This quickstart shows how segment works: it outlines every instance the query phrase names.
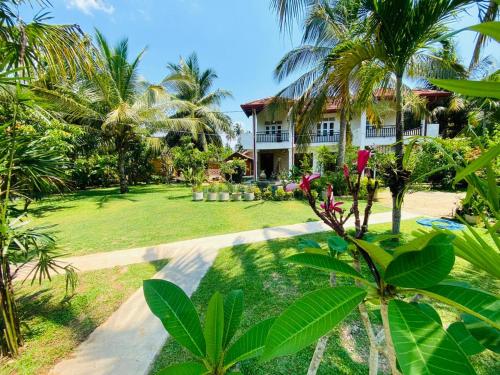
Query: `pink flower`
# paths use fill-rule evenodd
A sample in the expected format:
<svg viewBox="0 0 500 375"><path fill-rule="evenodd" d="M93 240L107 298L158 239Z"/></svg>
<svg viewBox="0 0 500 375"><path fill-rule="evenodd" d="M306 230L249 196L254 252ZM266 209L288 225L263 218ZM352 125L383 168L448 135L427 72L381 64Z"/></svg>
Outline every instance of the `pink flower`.
<svg viewBox="0 0 500 375"><path fill-rule="evenodd" d="M368 161L370 157L370 151L368 150L358 150L357 169L358 173L360 174L363 172L367 165Z"/></svg>
<svg viewBox="0 0 500 375"><path fill-rule="evenodd" d="M344 164L343 169L344 176L347 178L349 177L349 169L347 165L348 164Z"/></svg>
<svg viewBox="0 0 500 375"><path fill-rule="evenodd" d="M331 184L329 184L327 188L327 198L325 202L320 204L320 207L324 210L328 212L338 212L342 214L343 210L340 206L345 202L335 202L333 191Z"/></svg>
<svg viewBox="0 0 500 375"><path fill-rule="evenodd" d="M304 176L302 177L302 181L299 186L304 192L309 192L311 188L310 187L311 182L316 179L320 177L320 174L318 173L312 173L314 174Z"/></svg>
<svg viewBox="0 0 500 375"><path fill-rule="evenodd" d="M291 192L297 189L299 185L296 183L293 182L286 185L285 190L287 192Z"/></svg>

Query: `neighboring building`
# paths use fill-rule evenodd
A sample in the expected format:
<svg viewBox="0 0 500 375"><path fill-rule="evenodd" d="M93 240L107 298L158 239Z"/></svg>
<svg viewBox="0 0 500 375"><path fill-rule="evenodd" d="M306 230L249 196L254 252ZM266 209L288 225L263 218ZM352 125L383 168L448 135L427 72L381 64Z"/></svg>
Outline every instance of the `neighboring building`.
<svg viewBox="0 0 500 375"><path fill-rule="evenodd" d="M253 160L252 151L250 150L245 150L245 151L241 153L239 152L235 152L228 157L224 160L225 162L236 159L240 159L245 161L246 168L245 169L244 176L252 176L253 174Z"/></svg>
<svg viewBox="0 0 500 375"><path fill-rule="evenodd" d="M242 109L248 117L252 116L253 131L244 133L240 137L239 142L245 150L252 151L254 165L253 172L256 180L263 170L268 178L275 176L281 171L290 169L299 160L300 156L296 151L298 137L294 131L294 125L288 115L276 116L263 109L271 102L273 98L264 98L240 105ZM365 111L353 116L350 122L352 137L352 144L361 148L368 146L372 147L392 145L395 141L395 113L383 119L383 125L379 130L368 124ZM320 146L327 146L333 151L337 150L339 138L339 109L334 101L328 105L322 121L317 124L316 131L309 135L310 143L305 152L312 156L313 170L318 171L317 158L317 151ZM423 135L435 137L439 136L439 124L422 122L421 126L411 129L405 130L405 136ZM436 101L450 96L450 92L433 90L414 90L415 93L426 98L429 106ZM385 94L383 100L390 100L393 96Z"/></svg>

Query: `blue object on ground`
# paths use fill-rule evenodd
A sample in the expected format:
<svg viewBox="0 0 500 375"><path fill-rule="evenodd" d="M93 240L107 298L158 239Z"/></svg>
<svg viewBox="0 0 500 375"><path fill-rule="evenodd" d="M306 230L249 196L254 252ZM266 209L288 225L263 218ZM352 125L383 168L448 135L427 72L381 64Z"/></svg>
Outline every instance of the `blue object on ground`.
<svg viewBox="0 0 500 375"><path fill-rule="evenodd" d="M432 227L436 227L440 229L457 230L463 230L465 229L465 225L449 220L445 219L429 218L425 218L423 219L419 219L418 218L417 223L424 226Z"/></svg>

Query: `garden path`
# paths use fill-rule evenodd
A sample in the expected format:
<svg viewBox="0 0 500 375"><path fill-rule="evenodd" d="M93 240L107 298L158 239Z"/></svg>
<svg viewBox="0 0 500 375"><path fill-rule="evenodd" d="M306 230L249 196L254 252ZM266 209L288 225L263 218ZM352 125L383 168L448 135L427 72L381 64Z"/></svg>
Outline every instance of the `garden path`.
<svg viewBox="0 0 500 375"><path fill-rule="evenodd" d="M407 193L405 196L403 204L403 210L416 214L439 218L444 217L452 218L460 200L465 197L465 193L461 192L428 191L416 191ZM392 207L392 198L389 190L385 189L378 193L378 202L383 205L388 207Z"/></svg>
<svg viewBox="0 0 500 375"><path fill-rule="evenodd" d="M90 373L94 375L144 375L148 374L149 368L168 337L159 320L153 316L144 300L142 288L140 288L104 323L95 330L73 353L70 357L58 363L49 374L56 375L85 375ZM282 226L209 237L157 246L90 255L65 259L72 262L81 271L93 270L161 259L170 259L169 263L153 277L171 281L178 284L189 296L195 291L200 281L215 259L219 249L235 245L252 243L325 231L330 228L319 222L310 222L299 224ZM391 222L391 212L372 214L371 220L373 224ZM419 215L403 212L403 219L411 219ZM348 221L347 226L353 227L353 221Z"/></svg>

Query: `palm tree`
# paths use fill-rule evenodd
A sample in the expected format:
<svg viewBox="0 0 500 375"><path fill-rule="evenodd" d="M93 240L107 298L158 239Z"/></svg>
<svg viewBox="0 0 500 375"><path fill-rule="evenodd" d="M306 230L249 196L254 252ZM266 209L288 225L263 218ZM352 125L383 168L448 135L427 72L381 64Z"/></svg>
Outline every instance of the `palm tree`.
<svg viewBox="0 0 500 375"><path fill-rule="evenodd" d="M146 84L138 80L138 68L144 50L137 55L132 61L128 61L128 39L119 42L112 48L106 39L100 32L96 30L97 58L99 62L94 72L90 75L82 74L77 81L69 84L56 85L52 88L37 86L36 91L40 94L50 98L66 120L95 127L100 129L102 136L117 153L118 165L118 173L120 181L120 193L128 193L128 181L125 169L127 153L136 141L142 139L151 140L150 136L158 130L171 129L189 129L197 126L198 122L187 117L181 119L168 117L168 113L180 110L186 111L192 109L188 102L173 99L161 86Z"/></svg>
<svg viewBox="0 0 500 375"><path fill-rule="evenodd" d="M17 311L12 281L14 271L10 268L16 260L35 261L35 278L49 277L48 270L59 267L52 252L47 245L53 241L32 229L24 229L23 217L12 218L13 209L11 202L13 196L21 196L26 193L26 187L33 186L39 188L46 187L56 181L60 181L61 167L61 158L52 150L43 148L40 143L25 136L23 130L26 119L37 114L42 118L47 118L47 113L41 109L37 100L32 97L26 88L35 78L51 76L64 79L75 74L77 69L88 70L92 63L91 55L92 49L87 45L87 40L76 25L49 25L44 23L48 13L42 13L30 22L26 22L19 17L19 7L30 1L16 0L0 0L0 50L2 58L0 62L0 88L2 95L0 109L0 280L0 355L16 355L22 342L20 334L20 318ZM43 7L46 1L37 1ZM66 268L70 273L72 268Z"/></svg>
<svg viewBox="0 0 500 375"><path fill-rule="evenodd" d="M199 127L193 133L193 137L205 150L208 143L214 143L220 146L223 144L219 133L223 132L230 135L232 131L232 123L230 117L220 111L219 107L223 99L232 97L231 93L227 90L219 89L212 90L214 82L218 77L213 69L200 70L197 54L193 53L186 59L181 58L178 64L170 63L167 66L169 73L164 79L162 84L168 91L173 93L177 99L189 103L191 107L189 111L181 110L176 112L172 117L175 118L182 118L187 117L197 119Z"/></svg>
<svg viewBox="0 0 500 375"><path fill-rule="evenodd" d="M334 100L340 105L340 132L337 165L343 167L345 155L347 126L352 102L349 84L346 80L343 89L333 92L331 84L332 76L336 74L332 64L343 50L349 47L351 40L364 32L364 20L357 17L361 1L338 0L334 1L326 0L320 0L308 7L304 28L304 33L301 46L287 53L281 60L275 70L275 77L280 81L305 68L308 69L296 81L278 93L277 97L283 99L285 105L291 97L296 100L293 112L296 116L296 129L299 134L304 134L298 140L305 143L309 142L308 134L321 118L328 103Z"/></svg>

